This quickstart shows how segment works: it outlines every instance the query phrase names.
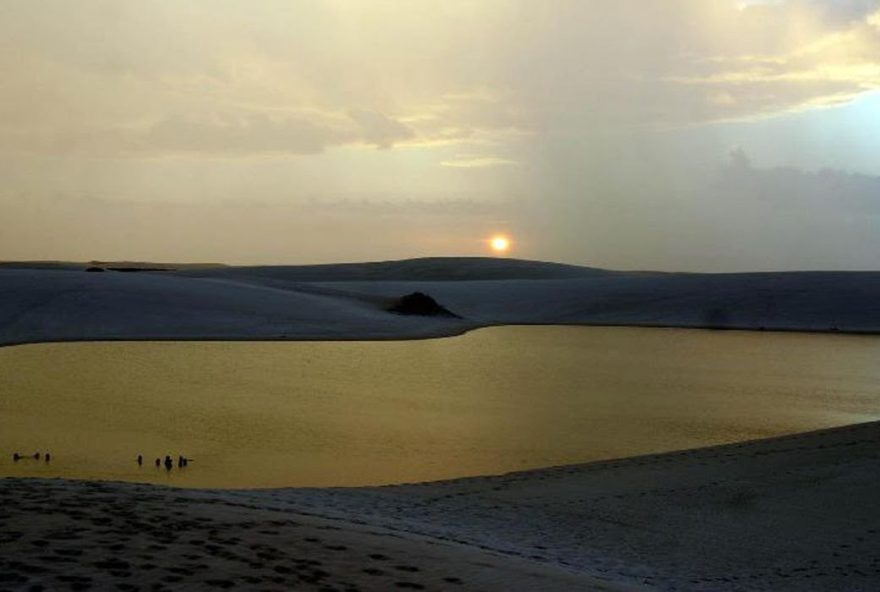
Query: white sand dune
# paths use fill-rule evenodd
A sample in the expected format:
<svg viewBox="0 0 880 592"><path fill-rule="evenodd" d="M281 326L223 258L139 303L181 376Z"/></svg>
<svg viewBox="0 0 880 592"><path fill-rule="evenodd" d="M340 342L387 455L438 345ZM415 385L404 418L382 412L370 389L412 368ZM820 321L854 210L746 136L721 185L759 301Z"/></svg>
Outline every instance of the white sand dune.
<svg viewBox="0 0 880 592"><path fill-rule="evenodd" d="M292 267L203 267L172 272L88 273L80 269L0 267L0 344L48 341L119 339L358 339L415 338L455 334L476 327L499 324L598 324L822 331L880 332L880 272L803 272L740 274L670 274L635 272L614 272L545 263L511 260L458 258L415 260L383 263ZM402 316L385 311L391 300L414 291L425 291L462 318Z"/></svg>
<svg viewBox="0 0 880 592"><path fill-rule="evenodd" d="M348 296L317 294L308 289L282 289L251 283L144 273L91 273L63 270L0 270L0 344L49 341L119 339L266 339L353 338L421 337L454 333L469 327L468 323L452 319L425 319L389 314L380 306Z"/></svg>
<svg viewBox="0 0 880 592"><path fill-rule="evenodd" d="M224 491L172 489L146 485L11 479L0 480L0 589L200 589L395 590L637 590L876 590L880 581L880 522L876 503L880 496L880 422L755 442L482 478L381 488Z"/></svg>

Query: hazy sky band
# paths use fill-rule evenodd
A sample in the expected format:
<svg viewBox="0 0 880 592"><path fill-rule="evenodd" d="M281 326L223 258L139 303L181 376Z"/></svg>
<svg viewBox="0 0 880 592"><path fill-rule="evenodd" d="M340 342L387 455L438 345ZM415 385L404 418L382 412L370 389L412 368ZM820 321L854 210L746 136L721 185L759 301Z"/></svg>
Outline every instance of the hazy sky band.
<svg viewBox="0 0 880 592"><path fill-rule="evenodd" d="M207 260L243 263L294 263L486 253L485 239L499 231L514 236L514 255L617 268L706 269L876 268L880 206L880 98L880 2L855 0L748 2L731 0L515 1L280 1L274 2L4 2L0 9L4 90L0 98L0 258Z"/></svg>

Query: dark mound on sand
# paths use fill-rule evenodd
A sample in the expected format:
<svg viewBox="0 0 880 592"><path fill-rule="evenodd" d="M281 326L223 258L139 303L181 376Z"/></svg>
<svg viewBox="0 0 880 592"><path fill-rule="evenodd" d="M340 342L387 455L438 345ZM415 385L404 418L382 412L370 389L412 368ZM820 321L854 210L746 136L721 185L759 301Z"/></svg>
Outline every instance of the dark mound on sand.
<svg viewBox="0 0 880 592"><path fill-rule="evenodd" d="M397 314L427 316L442 316L456 318L461 318L438 303L430 296L421 292L415 292L410 294L403 296L391 305L388 310Z"/></svg>

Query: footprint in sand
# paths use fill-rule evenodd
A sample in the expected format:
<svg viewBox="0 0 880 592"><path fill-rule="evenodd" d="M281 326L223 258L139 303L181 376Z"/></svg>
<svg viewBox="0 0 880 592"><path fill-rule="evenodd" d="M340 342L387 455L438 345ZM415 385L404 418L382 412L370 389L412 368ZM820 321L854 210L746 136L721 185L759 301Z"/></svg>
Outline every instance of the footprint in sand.
<svg viewBox="0 0 880 592"><path fill-rule="evenodd" d="M58 555L74 557L81 556L83 553L83 551L78 549L55 549L53 552Z"/></svg>
<svg viewBox="0 0 880 592"><path fill-rule="evenodd" d="M117 559L110 559L108 560L98 561L91 564L99 569L106 570L127 570L130 568L130 564L126 561Z"/></svg>
<svg viewBox="0 0 880 592"><path fill-rule="evenodd" d="M14 585L19 584L23 584L27 582L28 578L19 574L13 573L0 573L0 584L10 584Z"/></svg>

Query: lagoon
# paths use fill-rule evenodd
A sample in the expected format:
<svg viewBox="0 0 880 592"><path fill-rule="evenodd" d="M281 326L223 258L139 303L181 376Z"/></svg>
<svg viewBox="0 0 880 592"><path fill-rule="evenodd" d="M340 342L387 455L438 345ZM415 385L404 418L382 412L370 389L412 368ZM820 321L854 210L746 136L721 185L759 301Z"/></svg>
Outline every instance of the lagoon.
<svg viewBox="0 0 880 592"><path fill-rule="evenodd" d="M704 446L880 419L880 337L844 335L630 328L513 326L482 329L457 337L415 341L328 342L90 342L25 345L0 349L0 475L141 481L193 487L351 486L421 481L490 474ZM154 457L183 454L195 459L188 468L167 472L152 465ZM51 450L53 461L12 461L12 451L29 452ZM139 452L147 458L143 468L134 463Z"/></svg>

